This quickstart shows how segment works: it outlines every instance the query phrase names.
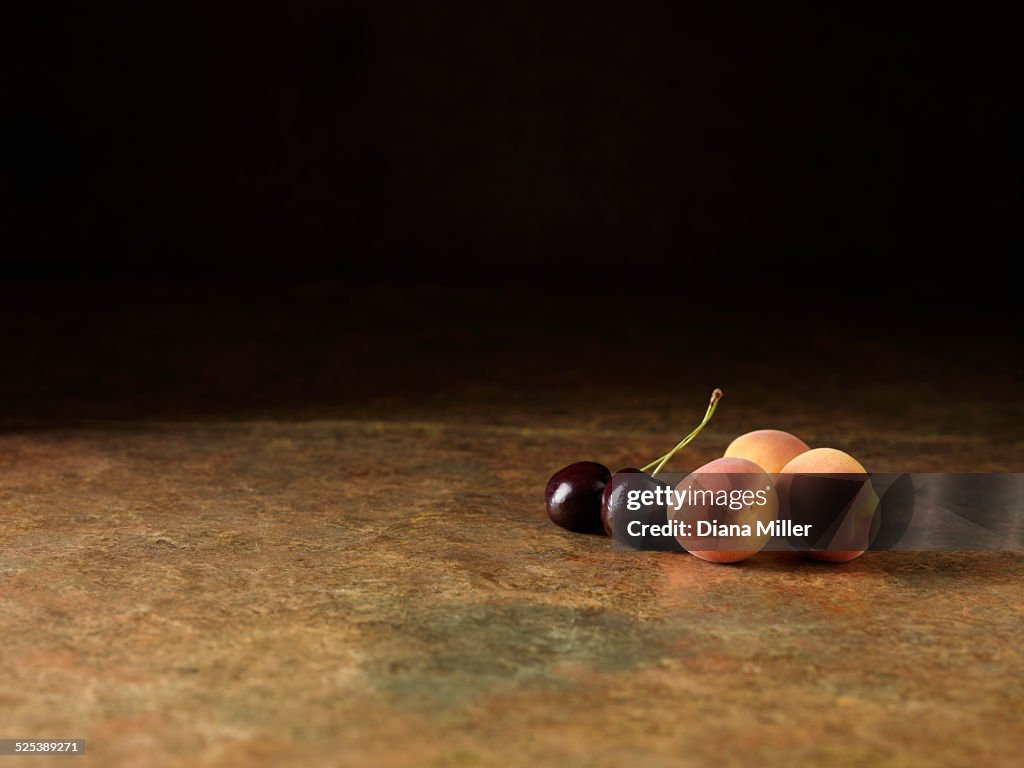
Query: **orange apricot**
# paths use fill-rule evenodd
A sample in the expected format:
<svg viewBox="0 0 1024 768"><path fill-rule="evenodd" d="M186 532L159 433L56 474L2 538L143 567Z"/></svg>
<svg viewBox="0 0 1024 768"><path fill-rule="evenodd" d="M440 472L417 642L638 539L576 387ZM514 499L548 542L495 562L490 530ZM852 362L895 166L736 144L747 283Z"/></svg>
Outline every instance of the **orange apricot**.
<svg viewBox="0 0 1024 768"><path fill-rule="evenodd" d="M793 542L804 555L818 560L839 563L853 560L867 550L879 522L879 499L863 466L850 455L833 448L816 448L800 454L785 465L778 478L778 490L781 517L799 524L811 524L813 531L803 543Z"/></svg>
<svg viewBox="0 0 1024 768"><path fill-rule="evenodd" d="M790 433L774 429L761 429L743 434L733 440L724 453L724 457L735 457L747 459L758 465L766 472L773 476L782 471L783 467L800 454L810 450L808 445Z"/></svg>

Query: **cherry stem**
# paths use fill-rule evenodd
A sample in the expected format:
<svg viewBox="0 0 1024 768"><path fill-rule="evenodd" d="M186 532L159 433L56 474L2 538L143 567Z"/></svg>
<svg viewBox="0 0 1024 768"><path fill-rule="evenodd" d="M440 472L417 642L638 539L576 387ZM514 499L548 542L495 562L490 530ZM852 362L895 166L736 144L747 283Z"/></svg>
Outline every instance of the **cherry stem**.
<svg viewBox="0 0 1024 768"><path fill-rule="evenodd" d="M708 407L703 419L697 427L666 454L641 468L642 473L654 466L651 476L655 476L672 457L699 435L703 428L708 424L715 412L719 401L723 395L722 391L716 388L712 393Z"/></svg>

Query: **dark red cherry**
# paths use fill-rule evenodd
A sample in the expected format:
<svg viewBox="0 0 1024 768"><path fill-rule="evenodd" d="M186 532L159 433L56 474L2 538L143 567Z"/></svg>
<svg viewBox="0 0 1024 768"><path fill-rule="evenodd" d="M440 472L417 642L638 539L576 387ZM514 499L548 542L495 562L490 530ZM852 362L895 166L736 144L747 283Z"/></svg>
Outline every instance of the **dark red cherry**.
<svg viewBox="0 0 1024 768"><path fill-rule="evenodd" d="M635 549L667 551L681 551L682 547L674 536L636 535L630 533L630 523L635 521L642 525L664 526L668 521L666 500L666 491L673 489L671 484L634 468L626 468L616 473L606 485L602 499L602 522L606 532L615 542ZM643 491L655 491L662 488L662 504L656 500L646 505L639 500ZM635 491L632 504L638 509L629 510L630 494ZM634 525L634 532L639 529Z"/></svg>
<svg viewBox="0 0 1024 768"><path fill-rule="evenodd" d="M606 485L602 494L601 507L601 515L602 525L605 532L609 537L613 536L612 520L609 513L610 507L610 502L613 490L616 484L623 485L615 482L615 476L625 474L638 474L643 473L639 468L628 467L619 470Z"/></svg>
<svg viewBox="0 0 1024 768"><path fill-rule="evenodd" d="M595 462L585 461L568 465L557 472L551 477L546 486L546 507L549 518L556 524L568 530L578 532L600 532L602 528L601 509L602 494L611 476L610 471L604 466Z"/></svg>

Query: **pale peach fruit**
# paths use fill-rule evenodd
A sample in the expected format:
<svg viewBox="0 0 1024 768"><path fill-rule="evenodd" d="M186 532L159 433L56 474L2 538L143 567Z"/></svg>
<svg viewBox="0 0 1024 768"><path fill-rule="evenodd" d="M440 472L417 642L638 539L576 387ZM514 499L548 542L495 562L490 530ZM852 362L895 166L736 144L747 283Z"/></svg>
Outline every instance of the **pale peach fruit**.
<svg viewBox="0 0 1024 768"><path fill-rule="evenodd" d="M680 544L692 554L707 561L719 563L733 563L749 558L762 549L772 536L762 529L777 519L778 502L771 477L758 465L744 458L724 457L712 461L696 470L676 486L677 501L681 493L687 501L681 505L669 504L668 518L686 525L686 532L677 536Z"/></svg>

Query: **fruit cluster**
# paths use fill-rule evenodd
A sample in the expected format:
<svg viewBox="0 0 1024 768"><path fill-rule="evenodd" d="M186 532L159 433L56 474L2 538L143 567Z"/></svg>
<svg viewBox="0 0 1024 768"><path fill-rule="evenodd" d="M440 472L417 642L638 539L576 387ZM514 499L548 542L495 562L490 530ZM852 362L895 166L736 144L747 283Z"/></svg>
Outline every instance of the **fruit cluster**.
<svg viewBox="0 0 1024 768"><path fill-rule="evenodd" d="M617 541L636 548L685 551L706 560L721 563L737 562L753 556L766 545L771 535L718 540L710 550L705 539L689 536L654 536L635 533L670 525L672 530L695 529L699 520L748 525L767 530L780 515L788 524L827 520L828 540L823 546L820 539L793 545L809 557L830 562L848 562L864 552L878 523L878 501L864 467L850 455L832 448L812 448L790 433L773 429L755 430L734 439L722 456L697 469L675 487L656 476L670 459L698 435L714 414L723 393L715 389L702 423L666 454L639 469L628 467L612 475L606 466L592 461L575 462L552 475L546 487L546 511L553 522L569 531L607 534ZM757 493L762 503L737 510L715 506L671 508L663 500L671 495L662 491L691 489L696 485L706 490ZM636 499L656 500L637 506Z"/></svg>

